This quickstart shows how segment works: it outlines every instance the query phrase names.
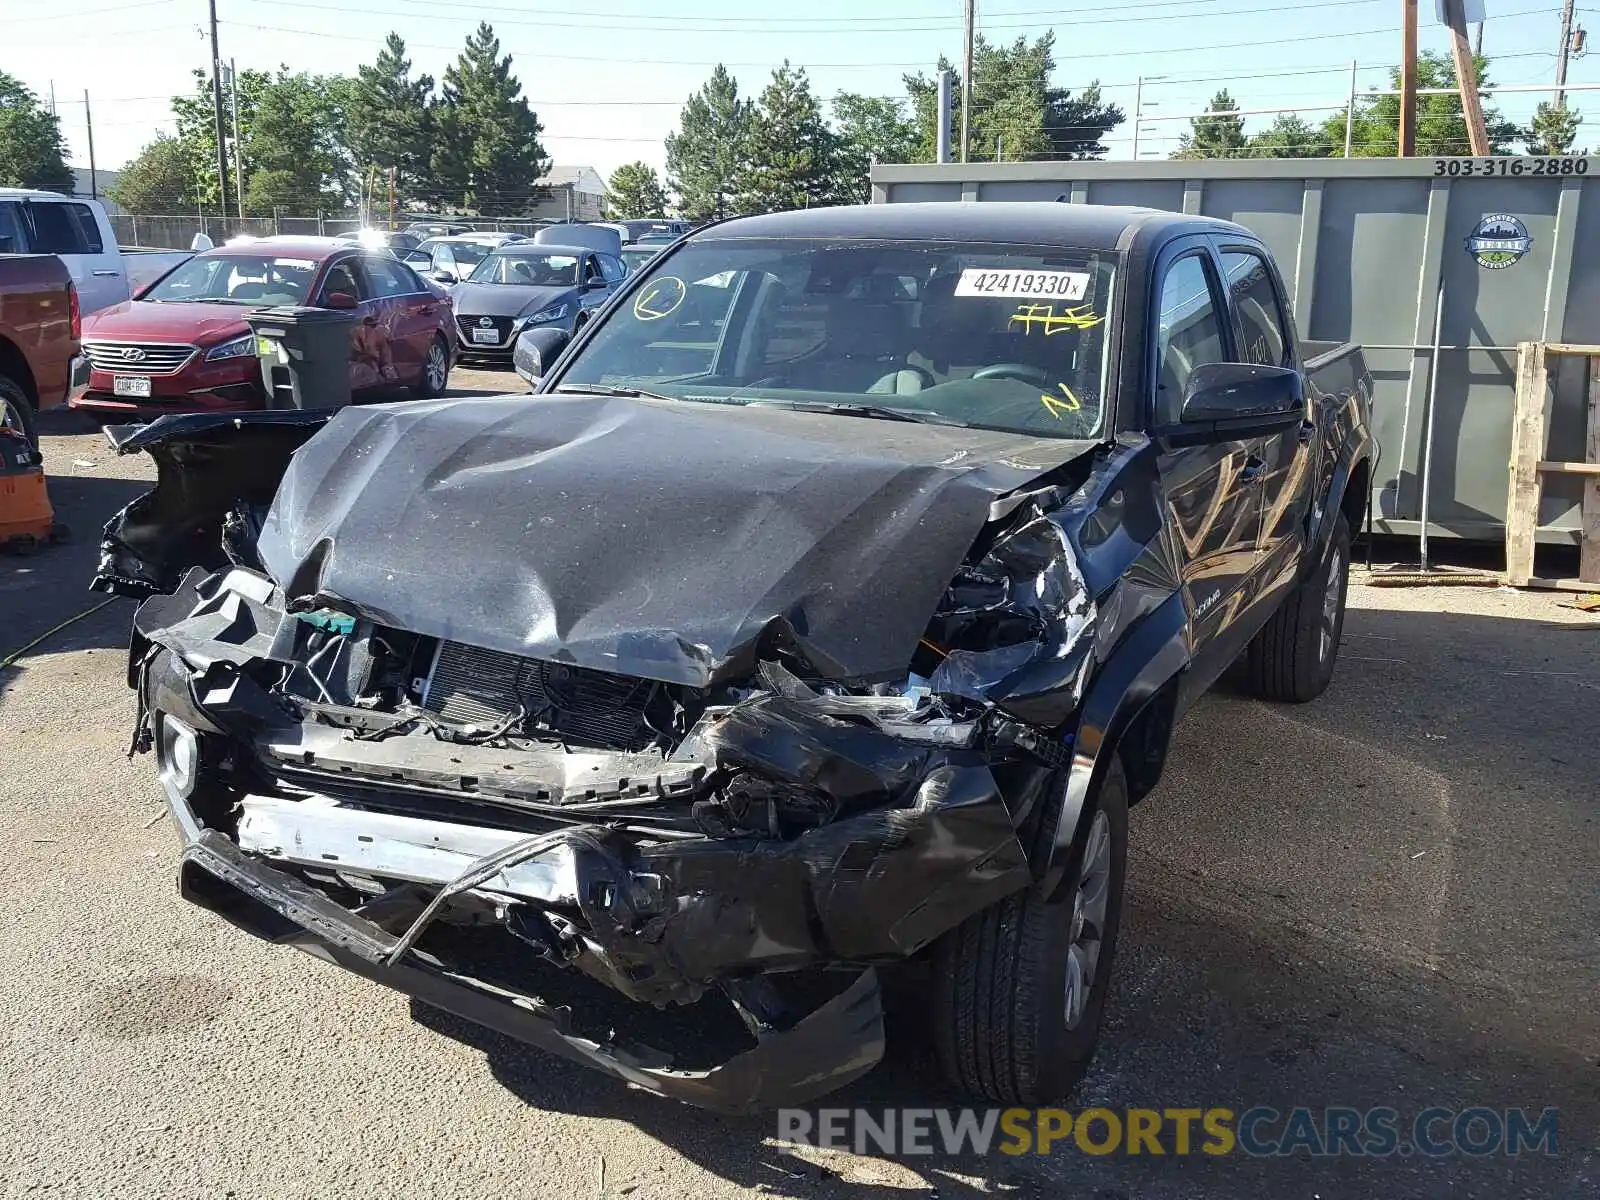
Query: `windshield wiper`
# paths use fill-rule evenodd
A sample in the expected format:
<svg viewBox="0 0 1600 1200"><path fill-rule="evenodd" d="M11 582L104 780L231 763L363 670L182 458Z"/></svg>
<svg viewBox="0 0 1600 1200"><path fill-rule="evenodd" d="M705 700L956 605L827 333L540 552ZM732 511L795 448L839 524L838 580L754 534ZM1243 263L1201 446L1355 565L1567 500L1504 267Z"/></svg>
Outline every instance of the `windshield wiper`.
<svg viewBox="0 0 1600 1200"><path fill-rule="evenodd" d="M587 394L626 398L645 398L670 401L676 401L681 398L635 387L598 384L562 384L553 389L554 393L571 394Z"/></svg>
<svg viewBox="0 0 1600 1200"><path fill-rule="evenodd" d="M747 402L752 406L784 407L803 412L813 412L906 422L934 424L965 428L970 427L970 423L926 410L911 410L878 405L851 402L831 403L812 403L761 399Z"/></svg>

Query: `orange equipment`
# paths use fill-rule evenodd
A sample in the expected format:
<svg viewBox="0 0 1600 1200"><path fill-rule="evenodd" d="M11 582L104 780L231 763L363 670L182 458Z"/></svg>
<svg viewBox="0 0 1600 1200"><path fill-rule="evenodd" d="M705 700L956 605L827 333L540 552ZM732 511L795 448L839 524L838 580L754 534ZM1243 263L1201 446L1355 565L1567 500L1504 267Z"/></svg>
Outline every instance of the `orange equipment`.
<svg viewBox="0 0 1600 1200"><path fill-rule="evenodd" d="M42 461L37 451L21 434L0 427L0 550L28 555L41 546L66 540L68 529L54 521L54 513L48 497Z"/></svg>

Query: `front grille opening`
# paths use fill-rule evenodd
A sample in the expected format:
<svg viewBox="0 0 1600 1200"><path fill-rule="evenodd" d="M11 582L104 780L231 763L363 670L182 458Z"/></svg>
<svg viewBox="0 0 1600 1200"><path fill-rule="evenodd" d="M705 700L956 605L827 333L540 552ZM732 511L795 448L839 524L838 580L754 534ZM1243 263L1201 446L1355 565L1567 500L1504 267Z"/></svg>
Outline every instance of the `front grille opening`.
<svg viewBox="0 0 1600 1200"><path fill-rule="evenodd" d="M522 728L542 730L578 745L637 753L680 737L687 710L685 690L657 682L535 659L445 641L440 643L422 699L422 707L453 724L486 728L500 725L522 713Z"/></svg>

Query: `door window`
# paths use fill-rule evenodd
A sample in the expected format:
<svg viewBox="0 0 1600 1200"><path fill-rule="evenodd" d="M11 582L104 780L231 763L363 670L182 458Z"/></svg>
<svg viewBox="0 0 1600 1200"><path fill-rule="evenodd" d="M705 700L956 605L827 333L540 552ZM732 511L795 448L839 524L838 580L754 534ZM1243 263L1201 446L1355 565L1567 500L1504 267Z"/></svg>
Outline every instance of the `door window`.
<svg viewBox="0 0 1600 1200"><path fill-rule="evenodd" d="M82 230L70 211L71 205L57 202L31 202L27 207L33 230L30 247L34 252L50 254L84 254L89 249Z"/></svg>
<svg viewBox="0 0 1600 1200"><path fill-rule="evenodd" d="M384 298L408 295L420 290L413 275L399 263L375 257L368 257L361 261L375 297Z"/></svg>
<svg viewBox="0 0 1600 1200"><path fill-rule="evenodd" d="M368 298L366 290L360 285L358 272L354 268L353 260L345 259L330 267L324 280L321 292L324 304L328 296L337 293L344 293L355 297L360 301Z"/></svg>
<svg viewBox="0 0 1600 1200"><path fill-rule="evenodd" d="M1169 268L1161 286L1158 314L1158 390L1156 408L1159 423L1170 423L1179 420L1184 390L1195 367L1225 361L1224 338L1217 310L1209 263L1202 253L1191 253L1176 260Z"/></svg>
<svg viewBox="0 0 1600 1200"><path fill-rule="evenodd" d="M99 254L104 252L104 245L94 211L87 204L73 203L64 206L69 210L77 223L83 239L89 253Z"/></svg>
<svg viewBox="0 0 1600 1200"><path fill-rule="evenodd" d="M620 259L614 258L603 254L599 259L600 268L603 278L610 284L620 283L625 277L627 272Z"/></svg>
<svg viewBox="0 0 1600 1200"><path fill-rule="evenodd" d="M1261 255L1245 251L1231 250L1223 253L1222 262L1234 308L1238 316L1241 341L1237 357L1241 361L1256 365L1291 366L1282 301L1273 277Z"/></svg>
<svg viewBox="0 0 1600 1200"><path fill-rule="evenodd" d="M0 253L20 253L26 251L26 242L23 236L20 218L20 206L15 202L0 202Z"/></svg>
<svg viewBox="0 0 1600 1200"><path fill-rule="evenodd" d="M585 285L595 281L599 281L603 279L596 257L591 255L585 258L584 279Z"/></svg>

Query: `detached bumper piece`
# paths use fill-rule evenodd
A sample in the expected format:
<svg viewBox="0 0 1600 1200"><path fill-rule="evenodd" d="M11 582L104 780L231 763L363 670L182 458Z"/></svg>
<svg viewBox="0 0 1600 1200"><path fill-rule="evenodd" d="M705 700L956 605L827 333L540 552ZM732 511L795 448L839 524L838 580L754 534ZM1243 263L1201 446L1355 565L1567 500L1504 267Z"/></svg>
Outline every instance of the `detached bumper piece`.
<svg viewBox="0 0 1600 1200"><path fill-rule="evenodd" d="M760 1034L756 1047L703 1072L673 1070L650 1048L598 1043L571 1032L565 1009L454 972L413 945L437 909L438 899L421 907L404 933L398 935L341 906L299 880L243 853L223 834L202 828L182 800L169 796L178 825L193 839L184 848L179 877L181 895L258 937L298 947L364 977L470 1021L659 1094L731 1116L804 1103L867 1073L882 1057L884 1042L881 996L875 972L867 968L848 988L785 1031ZM463 882L501 870L500 863L483 862L462 876ZM517 844L524 854L535 850L530 841Z"/></svg>

